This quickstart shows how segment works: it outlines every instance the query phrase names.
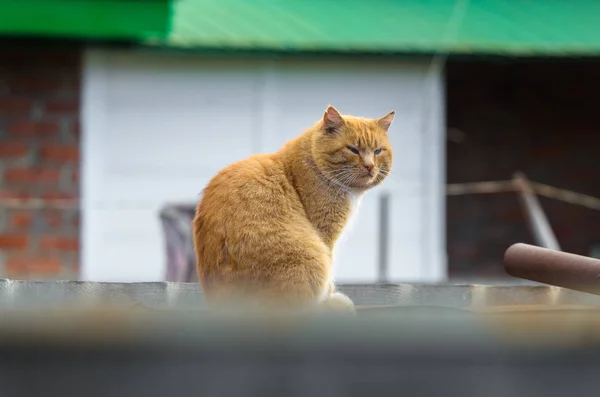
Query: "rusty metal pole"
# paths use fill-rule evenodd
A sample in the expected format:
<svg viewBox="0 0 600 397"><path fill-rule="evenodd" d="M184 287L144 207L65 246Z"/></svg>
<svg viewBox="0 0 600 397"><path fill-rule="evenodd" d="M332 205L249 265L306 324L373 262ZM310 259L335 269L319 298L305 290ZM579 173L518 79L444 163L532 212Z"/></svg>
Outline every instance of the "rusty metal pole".
<svg viewBox="0 0 600 397"><path fill-rule="evenodd" d="M526 244L519 243L513 245L505 252L504 261L505 269L511 276L560 287L600 295L600 260L584 256L577 255Z"/></svg>

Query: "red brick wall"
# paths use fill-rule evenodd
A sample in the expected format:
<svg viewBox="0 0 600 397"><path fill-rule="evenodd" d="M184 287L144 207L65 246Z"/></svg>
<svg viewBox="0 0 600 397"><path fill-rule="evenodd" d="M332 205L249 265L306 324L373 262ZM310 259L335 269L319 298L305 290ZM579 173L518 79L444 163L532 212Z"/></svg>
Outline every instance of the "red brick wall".
<svg viewBox="0 0 600 397"><path fill-rule="evenodd" d="M450 64L447 74L448 127L462 130L466 136L462 143L447 142L447 179L449 183L472 182L510 179L515 171L521 170L532 180L600 198L600 62L539 62L510 63L457 62ZM514 242L533 242L517 197L513 192L494 195L449 196L447 202L447 246L451 276L494 276L505 275L502 265L503 252ZM600 212L550 199L539 198L563 250L588 256L594 244L600 244Z"/></svg>
<svg viewBox="0 0 600 397"><path fill-rule="evenodd" d="M20 49L4 50L0 53L0 277L20 279L76 279L78 274L79 250L79 212L76 206L79 187L79 118L80 96L80 53L76 50L55 50L25 47ZM30 204L38 204L34 209Z"/></svg>

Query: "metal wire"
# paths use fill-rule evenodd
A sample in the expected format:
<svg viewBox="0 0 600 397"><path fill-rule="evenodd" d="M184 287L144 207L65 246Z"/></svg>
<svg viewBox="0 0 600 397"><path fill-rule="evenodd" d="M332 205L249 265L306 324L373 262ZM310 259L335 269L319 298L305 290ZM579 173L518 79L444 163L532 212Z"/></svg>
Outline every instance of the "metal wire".
<svg viewBox="0 0 600 397"><path fill-rule="evenodd" d="M600 199L595 197L556 187L531 181L530 185L535 194L584 207L595 210L600 210ZM489 181L470 183L447 184L446 195L451 196L474 194L491 194L509 192L518 192L520 189L513 180L508 180L504 181Z"/></svg>

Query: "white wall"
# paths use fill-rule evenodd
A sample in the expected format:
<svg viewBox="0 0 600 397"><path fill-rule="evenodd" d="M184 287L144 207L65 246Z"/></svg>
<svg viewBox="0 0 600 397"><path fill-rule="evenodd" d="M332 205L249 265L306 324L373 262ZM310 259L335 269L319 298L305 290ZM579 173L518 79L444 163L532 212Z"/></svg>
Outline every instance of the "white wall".
<svg viewBox="0 0 600 397"><path fill-rule="evenodd" d="M394 170L388 181L365 197L358 217L336 254L336 274L339 281L368 282L377 280L379 257L379 207L381 194L390 194L390 236L388 252L390 281L436 281L445 275L443 208L443 100L440 73L427 73L427 64L418 62L326 60L256 60L110 51L88 51L85 60L82 159L83 238L82 279L101 281L156 281L164 278L165 255L163 237L157 213L165 202L196 202L204 185L221 167L257 152L272 152L317 120L329 102L345 113L377 118L394 108L398 112L390 133L395 152Z"/></svg>

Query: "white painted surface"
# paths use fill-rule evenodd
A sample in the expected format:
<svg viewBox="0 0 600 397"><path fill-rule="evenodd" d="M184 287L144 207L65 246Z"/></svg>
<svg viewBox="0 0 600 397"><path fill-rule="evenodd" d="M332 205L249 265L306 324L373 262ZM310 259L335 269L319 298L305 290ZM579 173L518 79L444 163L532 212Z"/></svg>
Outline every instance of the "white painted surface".
<svg viewBox="0 0 600 397"><path fill-rule="evenodd" d="M391 61L263 60L205 58L167 54L88 51L85 62L83 132L83 233L82 279L97 281L155 281L164 279L166 256L158 211L167 202L196 202L204 185L222 167L258 152L273 152L318 119L328 103L345 113L378 118L393 109L398 111L390 133L395 155L394 170L389 180L363 197L354 226L336 250L336 280L344 282L370 282L378 279L379 198L383 192L391 195L389 258L389 281L434 281L445 273L443 207L443 112L440 73L431 76L435 94L422 100L427 64ZM431 118L427 128L420 123L423 117Z"/></svg>

